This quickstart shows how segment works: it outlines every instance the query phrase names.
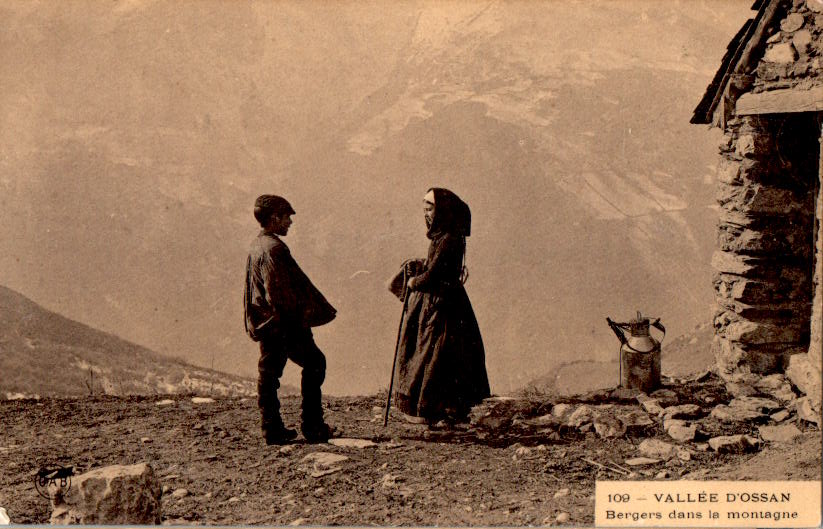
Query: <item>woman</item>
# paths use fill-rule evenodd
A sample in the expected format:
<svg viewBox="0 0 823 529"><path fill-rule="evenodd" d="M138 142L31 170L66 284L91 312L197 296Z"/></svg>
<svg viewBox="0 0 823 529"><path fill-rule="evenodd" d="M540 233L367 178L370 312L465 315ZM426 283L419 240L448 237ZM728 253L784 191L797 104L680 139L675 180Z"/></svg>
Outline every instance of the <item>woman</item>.
<svg viewBox="0 0 823 529"><path fill-rule="evenodd" d="M470 211L467 205L451 191L440 188L431 188L424 199L424 211L428 237L431 241L427 258L407 283L407 307L401 326L397 365L397 383L395 402L399 410L408 415L425 419L430 425L439 421L458 422L465 419L471 407L490 395L483 344L478 325L463 284L466 239L470 234Z"/></svg>

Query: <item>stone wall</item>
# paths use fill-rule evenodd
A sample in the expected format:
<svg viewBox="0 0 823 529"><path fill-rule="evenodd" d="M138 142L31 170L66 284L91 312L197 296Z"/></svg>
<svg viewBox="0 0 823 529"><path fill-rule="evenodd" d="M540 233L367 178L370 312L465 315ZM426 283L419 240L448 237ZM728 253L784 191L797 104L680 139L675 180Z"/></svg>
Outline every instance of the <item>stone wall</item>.
<svg viewBox="0 0 823 529"><path fill-rule="evenodd" d="M812 303L814 250L813 231L816 183L818 178L818 131L815 116L808 114L772 116L746 116L734 118L727 123L725 142L722 146L717 199L721 207L718 231L718 249L711 262L717 272L714 281L718 311L714 320L716 334L714 346L720 375L727 377L749 372L764 374L785 370L790 355L808 352Z"/></svg>
<svg viewBox="0 0 823 529"><path fill-rule="evenodd" d="M806 88L821 84L823 80L823 7L822 0L783 0L783 10L778 23L771 29L762 60L757 64L752 92L785 88Z"/></svg>

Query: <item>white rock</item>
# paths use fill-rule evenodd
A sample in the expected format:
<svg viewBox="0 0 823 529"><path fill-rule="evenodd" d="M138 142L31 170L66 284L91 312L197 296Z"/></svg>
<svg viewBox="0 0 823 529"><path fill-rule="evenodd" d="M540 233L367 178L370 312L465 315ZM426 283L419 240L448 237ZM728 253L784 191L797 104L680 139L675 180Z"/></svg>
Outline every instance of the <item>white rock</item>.
<svg viewBox="0 0 823 529"><path fill-rule="evenodd" d="M587 423L592 422L596 414L595 410L591 407L587 405L580 405L569 417L567 423L568 426L578 428Z"/></svg>
<svg viewBox="0 0 823 529"><path fill-rule="evenodd" d="M551 413L555 418L563 420L573 411L573 406L567 404L561 403L553 406L551 412Z"/></svg>
<svg viewBox="0 0 823 529"><path fill-rule="evenodd" d="M676 448L674 445L655 439L644 439L638 446L638 451L643 455L650 458L668 459L674 456L676 452Z"/></svg>
<svg viewBox="0 0 823 529"><path fill-rule="evenodd" d="M236 503L241 501L242 500L238 497L234 496L230 498L229 498L226 503Z"/></svg>
<svg viewBox="0 0 823 529"><path fill-rule="evenodd" d="M820 427L821 425L821 417L819 413L815 412L810 401L809 397L802 397L795 400L792 405L796 411L798 417L803 420L809 422L813 422Z"/></svg>
<svg viewBox="0 0 823 529"><path fill-rule="evenodd" d="M798 51L807 52L811 47L813 38L810 31L805 29L798 31L793 35L792 42L795 47Z"/></svg>
<svg viewBox="0 0 823 529"><path fill-rule="evenodd" d="M171 495L174 498L179 499L187 496L191 494L190 493L187 489L183 488L179 488L175 490L174 490Z"/></svg>
<svg viewBox="0 0 823 529"><path fill-rule="evenodd" d="M823 13L823 0L806 0L806 4L809 9L814 12L819 13Z"/></svg>
<svg viewBox="0 0 823 529"><path fill-rule="evenodd" d="M795 438L801 435L800 431L794 424L784 424L786 425L772 426L760 426L759 431L760 435L763 440L771 442L784 443L792 441Z"/></svg>
<svg viewBox="0 0 823 529"><path fill-rule="evenodd" d="M782 407L778 402L770 399L748 396L736 397L729 403L729 407L755 411L761 413L769 413L778 410Z"/></svg>
<svg viewBox="0 0 823 529"><path fill-rule="evenodd" d="M683 405L673 406L664 408L662 416L664 420L669 419L691 419L699 417L702 412L700 406L693 404L685 404Z"/></svg>
<svg viewBox="0 0 823 529"><path fill-rule="evenodd" d="M294 520L287 525L292 526L297 526L304 525L308 524L309 520L306 518L301 517Z"/></svg>
<svg viewBox="0 0 823 529"><path fill-rule="evenodd" d="M648 414L639 410L631 410L618 413L617 417L625 426L627 430L634 430L641 429L654 424L654 421L650 418Z"/></svg>
<svg viewBox="0 0 823 529"><path fill-rule="evenodd" d="M5 508L0 507L0 525L10 525L10 519L7 513Z"/></svg>
<svg viewBox="0 0 823 529"><path fill-rule="evenodd" d="M278 453L285 455L289 455L290 454L298 449L298 445L290 444L291 445L286 445L282 446L278 449Z"/></svg>
<svg viewBox="0 0 823 529"><path fill-rule="evenodd" d="M199 404L213 403L216 401L212 398L208 397L192 397L191 399L192 403Z"/></svg>
<svg viewBox="0 0 823 529"><path fill-rule="evenodd" d="M560 489L554 494L553 498L555 499L563 497L569 495L571 489L565 488L561 489Z"/></svg>
<svg viewBox="0 0 823 529"><path fill-rule="evenodd" d="M797 53L793 45L789 42L773 44L767 49L762 60L766 62L781 64L794 63L797 59Z"/></svg>
<svg viewBox="0 0 823 529"><path fill-rule="evenodd" d="M754 421L762 419L764 415L758 411L737 407L738 408L733 408L724 404L718 404L712 411L710 416L722 422L733 422Z"/></svg>
<svg viewBox="0 0 823 529"><path fill-rule="evenodd" d="M815 402L819 402L821 398L821 371L809 359L808 353L792 355L789 359L788 367L786 369L786 375L799 390L811 398ZM820 411L819 404L817 407L813 407L816 411Z"/></svg>
<svg viewBox="0 0 823 529"><path fill-rule="evenodd" d="M161 406L165 406L172 405L176 402L175 401L170 399L166 399L159 401L154 405Z"/></svg>
<svg viewBox="0 0 823 529"><path fill-rule="evenodd" d="M332 445L340 447L353 448L362 448L375 447L379 445L369 440L364 439L344 438L332 438L334 439L329 439L328 443Z"/></svg>
<svg viewBox="0 0 823 529"><path fill-rule="evenodd" d="M647 413L655 415L659 415L663 413L664 409L656 399L649 398L641 402L641 405Z"/></svg>
<svg viewBox="0 0 823 529"><path fill-rule="evenodd" d="M770 416L773 421L778 422L778 423L783 421L789 417L790 413L789 411L784 409L775 413Z"/></svg>
<svg viewBox="0 0 823 529"><path fill-rule="evenodd" d="M523 457L527 456L531 453L531 449L529 447L523 446L519 446L515 451L515 455L519 457Z"/></svg>
<svg viewBox="0 0 823 529"><path fill-rule="evenodd" d="M663 422L663 429L668 432L669 429L674 426L679 426L683 427L687 425L687 421L680 419L665 419Z"/></svg>
<svg viewBox="0 0 823 529"><path fill-rule="evenodd" d="M780 24L781 30L791 33L796 31L801 28L804 24L804 18L802 14L798 13L790 13L786 18L782 20Z"/></svg>
<svg viewBox="0 0 823 529"><path fill-rule="evenodd" d="M561 512L556 516L555 521L560 524L565 524L569 522L570 521L570 517L569 513L565 512Z"/></svg>
<svg viewBox="0 0 823 529"><path fill-rule="evenodd" d="M643 466L655 464L660 463L661 459L656 458L640 457L636 457L638 458L633 458L625 460L625 464L629 466Z"/></svg>
<svg viewBox="0 0 823 529"><path fill-rule="evenodd" d="M718 453L742 453L750 451L759 447L758 440L747 435L721 436L716 437L709 440L709 446Z"/></svg>
<svg viewBox="0 0 823 529"><path fill-rule="evenodd" d="M667 389L658 389L650 394L650 398L657 400L660 405L665 408L676 405L678 403L678 399L677 395L674 391Z"/></svg>
<svg viewBox="0 0 823 529"><path fill-rule="evenodd" d="M697 429L695 425L688 426L676 424L671 426L667 431L668 435L672 438L680 442L685 442L692 441L695 437Z"/></svg>
<svg viewBox="0 0 823 529"><path fill-rule="evenodd" d="M151 438L147 437L143 437L140 439L141 443L147 444L148 443L152 443L153 441Z"/></svg>
<svg viewBox="0 0 823 529"><path fill-rule="evenodd" d="M301 461L312 464L307 470L311 476L317 478L342 470L340 463L349 459L348 457L343 455L325 452L316 452L306 455Z"/></svg>
<svg viewBox="0 0 823 529"><path fill-rule="evenodd" d="M654 475L655 479L665 479L669 477L670 476L668 471L664 470L663 470Z"/></svg>
<svg viewBox="0 0 823 529"><path fill-rule="evenodd" d="M72 487L65 493L59 491L51 497L52 509L50 523L58 525L80 524L87 525L155 525L161 522L161 502L162 488L151 467L146 462L129 466L115 465L93 470L72 478Z"/></svg>
<svg viewBox="0 0 823 529"><path fill-rule="evenodd" d="M619 420L613 417L606 415L602 415L594 418L593 423L596 433L603 438L613 438L622 437L626 432L626 426Z"/></svg>

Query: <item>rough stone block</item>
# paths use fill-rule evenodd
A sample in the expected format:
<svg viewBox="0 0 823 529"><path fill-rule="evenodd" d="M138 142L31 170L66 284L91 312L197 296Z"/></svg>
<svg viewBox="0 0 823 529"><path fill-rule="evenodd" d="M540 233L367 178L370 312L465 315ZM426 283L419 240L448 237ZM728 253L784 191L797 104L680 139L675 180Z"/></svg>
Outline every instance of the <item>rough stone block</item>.
<svg viewBox="0 0 823 529"><path fill-rule="evenodd" d="M159 524L161 519L161 503L162 487L149 464L142 463L128 466L116 465L96 469L72 478L72 487L64 495L60 491L52 497L52 511L50 523L60 525L76 524L91 525L148 525Z"/></svg>
<svg viewBox="0 0 823 529"><path fill-rule="evenodd" d="M743 185L736 185L718 184L716 196L717 200L724 208L746 212L750 214L765 215L786 215L803 210L805 206L805 201L800 199L790 190L757 183L750 183Z"/></svg>
<svg viewBox="0 0 823 529"><path fill-rule="evenodd" d="M723 404L719 404L711 411L710 416L719 421L728 423L739 422L750 422L763 421L767 417L758 411L741 408L736 408Z"/></svg>
<svg viewBox="0 0 823 529"><path fill-rule="evenodd" d="M756 150L756 144L754 136L750 134L742 134L737 138L735 152L739 155L744 157L753 155Z"/></svg>
<svg viewBox="0 0 823 529"><path fill-rule="evenodd" d="M785 443L790 442L801 434L800 430L793 424L784 424L786 425L772 426L760 426L759 431L760 437L764 440L770 442Z"/></svg>
<svg viewBox="0 0 823 529"><path fill-rule="evenodd" d="M780 23L781 30L789 33L794 32L800 29L804 24L804 18L802 14L798 13L791 13L784 19Z"/></svg>
<svg viewBox="0 0 823 529"><path fill-rule="evenodd" d="M752 272L755 268L759 261L757 259L729 252L715 251L712 256L711 266L719 272L740 275L745 275Z"/></svg>
<svg viewBox="0 0 823 529"><path fill-rule="evenodd" d="M709 440L709 446L719 454L726 453L743 453L759 449L759 441L756 439L747 435L734 435L732 436L719 436Z"/></svg>
<svg viewBox="0 0 823 529"><path fill-rule="evenodd" d="M810 401L817 403L817 410L820 411L821 391L821 372L819 366L815 366L809 359L808 354L797 354L789 357L786 375L801 392L810 397Z"/></svg>
<svg viewBox="0 0 823 529"><path fill-rule="evenodd" d="M730 185L738 184L741 182L740 177L741 166L739 161L723 159L720 163L717 170L717 175L719 182Z"/></svg>
<svg viewBox="0 0 823 529"><path fill-rule="evenodd" d="M747 355L746 351L738 344L735 344L730 341L719 336L715 336L713 340L712 347L720 376L736 372L741 364L745 362Z"/></svg>
<svg viewBox="0 0 823 529"><path fill-rule="evenodd" d="M641 455L651 458L668 460L676 455L677 449L675 445L655 439L644 439L638 446L638 450Z"/></svg>
<svg viewBox="0 0 823 529"><path fill-rule="evenodd" d="M674 424L667 429L667 433L671 438L680 442L687 442L691 441L695 438L697 429L696 425L688 425Z"/></svg>
<svg viewBox="0 0 823 529"><path fill-rule="evenodd" d="M799 56L790 41L784 43L774 44L767 49L764 55L763 60L764 62L781 64L789 64L795 62Z"/></svg>
<svg viewBox="0 0 823 529"><path fill-rule="evenodd" d="M702 409L697 404L684 404L665 408L664 407L663 416L664 421L667 419L692 419L700 417L702 414Z"/></svg>
<svg viewBox="0 0 823 529"><path fill-rule="evenodd" d="M754 411L767 414L781 409L782 407L779 403L773 400L760 397L747 396L735 397L729 404L729 407L734 408Z"/></svg>
<svg viewBox="0 0 823 529"><path fill-rule="evenodd" d="M806 6L812 11L816 13L823 13L823 0L806 0ZM817 22L817 16L816 19Z"/></svg>
<svg viewBox="0 0 823 529"><path fill-rule="evenodd" d="M795 343L803 339L803 330L797 325L779 325L771 323L746 321L742 320L731 323L722 330L721 335L732 341L747 344Z"/></svg>
<svg viewBox="0 0 823 529"><path fill-rule="evenodd" d="M793 35L792 42L795 47L799 52L804 53L808 53L811 47L812 41L812 36L809 30L805 29L798 31Z"/></svg>

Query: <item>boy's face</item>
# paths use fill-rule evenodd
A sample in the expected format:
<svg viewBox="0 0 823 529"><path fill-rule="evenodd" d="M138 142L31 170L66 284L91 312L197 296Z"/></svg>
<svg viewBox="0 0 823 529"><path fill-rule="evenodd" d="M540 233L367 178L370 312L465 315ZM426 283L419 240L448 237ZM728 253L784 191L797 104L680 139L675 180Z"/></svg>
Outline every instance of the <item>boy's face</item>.
<svg viewBox="0 0 823 529"><path fill-rule="evenodd" d="M291 214L286 213L279 215L272 215L268 227L270 231L277 235L283 236L287 235L288 230L292 223Z"/></svg>

